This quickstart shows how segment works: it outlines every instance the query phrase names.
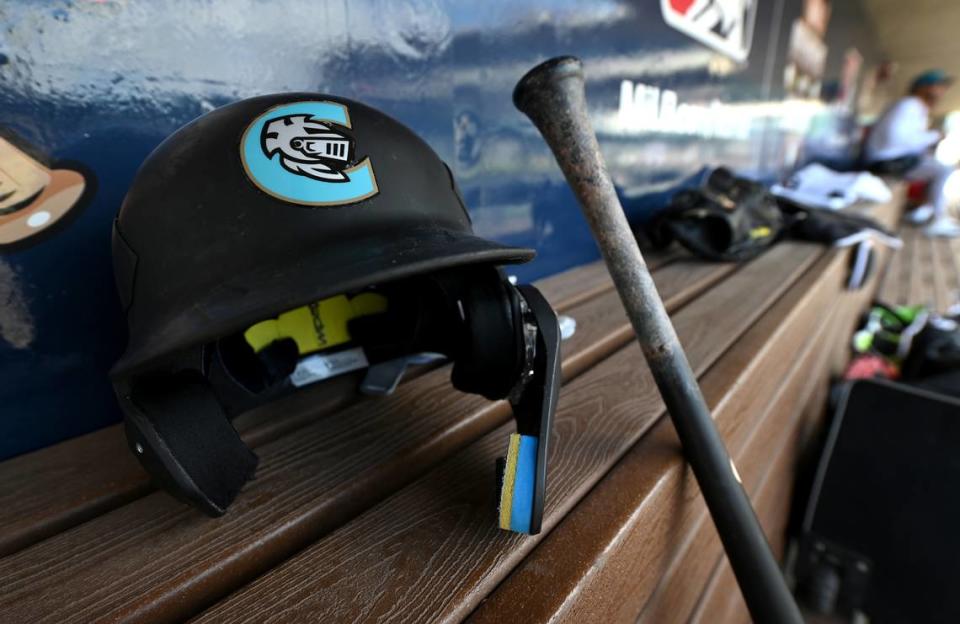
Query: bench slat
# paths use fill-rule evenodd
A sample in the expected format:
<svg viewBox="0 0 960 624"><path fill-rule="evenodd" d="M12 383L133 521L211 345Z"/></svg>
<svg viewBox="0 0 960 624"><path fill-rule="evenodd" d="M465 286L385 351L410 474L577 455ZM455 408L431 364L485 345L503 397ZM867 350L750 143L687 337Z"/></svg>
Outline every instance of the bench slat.
<svg viewBox="0 0 960 624"><path fill-rule="evenodd" d="M911 251L907 247L909 238L904 235L903 228L901 228L901 238L903 241L903 246L897 253L899 260L899 272L896 285L897 298L897 302L904 305L908 304L909 292L909 284L910 272L912 268L912 256Z"/></svg>
<svg viewBox="0 0 960 624"><path fill-rule="evenodd" d="M743 607L743 613L747 619L734 620L731 613L734 596L740 594L739 586L726 557L722 556L716 564L702 596L687 624L720 624L738 621L749 622L749 615L744 603ZM764 518L763 522L766 527L768 523Z"/></svg>
<svg viewBox="0 0 960 624"><path fill-rule="evenodd" d="M954 262L949 241L944 238L930 239L932 255L932 263L931 267L933 274L934 287L936 306L935 310L940 313L945 313L957 299Z"/></svg>
<svg viewBox="0 0 960 624"><path fill-rule="evenodd" d="M878 294L878 299L882 302L892 305L902 304L904 301L902 294L903 277L904 258L907 252L904 247L892 253L882 273L883 276ZM899 235L902 237L902 231Z"/></svg>
<svg viewBox="0 0 960 624"><path fill-rule="evenodd" d="M358 621L412 618L426 614L433 620L459 619L469 614L481 599L543 538L509 535L493 526L495 493L488 475L510 425L475 443L421 479L238 592L202 616L197 621L265 621L294 618L322 621ZM550 496L543 528L548 532L662 414L662 405L639 349L632 347L617 352L563 389L552 443ZM782 245L747 265L672 317L695 370L702 375L823 253L821 248L802 245Z"/></svg>
<svg viewBox="0 0 960 624"><path fill-rule="evenodd" d="M953 277L949 282L951 288L957 293L957 297L960 298L960 238L948 239L945 254L952 259L953 264L951 273Z"/></svg>
<svg viewBox="0 0 960 624"><path fill-rule="evenodd" d="M0 537L0 557L10 554L150 493L154 489L148 477L127 449L122 426L116 425L31 453L0 463L0 526L5 527ZM255 448L357 400L354 390L358 377L349 375L307 389L289 397L283 403L241 415L234 423L248 444ZM612 284L603 262L595 262L536 282L539 288L558 310L566 310L612 289ZM651 267L665 266L680 255L674 251L652 254Z"/></svg>
<svg viewBox="0 0 960 624"><path fill-rule="evenodd" d="M0 598L0 620L84 621L96 614L121 619L175 620L185 617L305 546L427 470L432 465L511 418L505 402L493 403L451 390L447 370L436 370L400 387L392 398L350 406L333 417L314 422L257 450L262 459L260 472L224 518L213 521L181 506L162 493L154 493L0 561L0 582L7 590ZM578 332L565 345L565 373L593 364L579 352L590 350L594 359L604 358L625 343L613 343L605 338L614 333L629 341L625 316L614 291L610 290L569 310L578 321ZM673 307L734 270L728 265L668 265L654 272L663 293Z"/></svg>
<svg viewBox="0 0 960 624"><path fill-rule="evenodd" d="M911 256L911 266L910 270L908 304L913 305L921 304L926 305L932 302L932 282L926 269L929 267L928 240L916 227L904 229L908 233Z"/></svg>
<svg viewBox="0 0 960 624"><path fill-rule="evenodd" d="M929 308L935 308L937 299L935 276L936 271L933 250L934 239L918 233L917 238L921 251L921 267L923 284L924 302Z"/></svg>
<svg viewBox="0 0 960 624"><path fill-rule="evenodd" d="M899 281L899 292L900 302L906 305L910 304L909 300L910 294L910 278L913 265L913 259L912 238L907 231L910 228L902 227L900 231L901 238L903 242L903 247L900 251L901 259L901 269Z"/></svg>

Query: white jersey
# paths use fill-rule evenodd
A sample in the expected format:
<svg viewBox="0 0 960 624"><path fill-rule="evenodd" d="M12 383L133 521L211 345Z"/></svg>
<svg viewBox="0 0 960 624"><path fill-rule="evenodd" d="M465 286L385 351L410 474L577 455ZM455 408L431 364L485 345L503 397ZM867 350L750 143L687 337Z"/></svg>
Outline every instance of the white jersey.
<svg viewBox="0 0 960 624"><path fill-rule="evenodd" d="M939 132L929 129L929 109L919 97L909 96L899 100L890 107L873 126L866 145L866 159L871 162L893 159L911 155L920 155L940 140L941 136Z"/></svg>

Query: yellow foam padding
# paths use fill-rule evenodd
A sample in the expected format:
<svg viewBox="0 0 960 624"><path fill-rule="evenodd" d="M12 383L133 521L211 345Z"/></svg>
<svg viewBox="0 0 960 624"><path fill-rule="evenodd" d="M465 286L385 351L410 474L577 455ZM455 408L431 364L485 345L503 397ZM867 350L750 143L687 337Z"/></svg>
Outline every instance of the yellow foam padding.
<svg viewBox="0 0 960 624"><path fill-rule="evenodd" d="M342 294L282 313L278 317L257 323L246 330L244 336L248 344L258 353L274 342L286 338L294 339L301 355L336 346L350 341L351 337L348 330L348 323L351 319L384 312L387 308L387 298L375 293L362 293L350 299Z"/></svg>
<svg viewBox="0 0 960 624"><path fill-rule="evenodd" d="M520 434L511 434L506 459L506 464L504 472L504 479L500 495L499 518L499 525L501 529L511 530L511 518L513 497L515 481L517 473L517 465L519 454L521 438Z"/></svg>

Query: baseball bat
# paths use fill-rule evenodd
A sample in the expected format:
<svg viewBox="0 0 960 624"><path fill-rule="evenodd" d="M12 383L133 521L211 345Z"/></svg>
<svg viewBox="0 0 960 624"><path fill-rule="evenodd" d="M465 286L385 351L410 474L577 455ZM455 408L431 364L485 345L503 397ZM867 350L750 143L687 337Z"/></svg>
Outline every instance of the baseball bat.
<svg viewBox="0 0 960 624"><path fill-rule="evenodd" d="M753 619L762 624L802 624L802 617L775 559L712 418L695 377L630 228L600 152L598 142L588 118L582 64L576 57L557 57L536 66L519 81L512 96L515 106L530 118L545 139L579 201L632 324L645 357L681 441L686 460L691 465Z"/></svg>

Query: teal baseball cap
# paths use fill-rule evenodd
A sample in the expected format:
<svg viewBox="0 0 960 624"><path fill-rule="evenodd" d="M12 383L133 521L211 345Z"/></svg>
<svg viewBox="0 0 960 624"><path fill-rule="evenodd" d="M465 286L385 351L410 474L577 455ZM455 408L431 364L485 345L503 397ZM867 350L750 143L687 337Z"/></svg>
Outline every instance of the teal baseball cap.
<svg viewBox="0 0 960 624"><path fill-rule="evenodd" d="M916 76L911 84L911 90L942 84L947 85L953 83L953 78L940 69L930 69Z"/></svg>

